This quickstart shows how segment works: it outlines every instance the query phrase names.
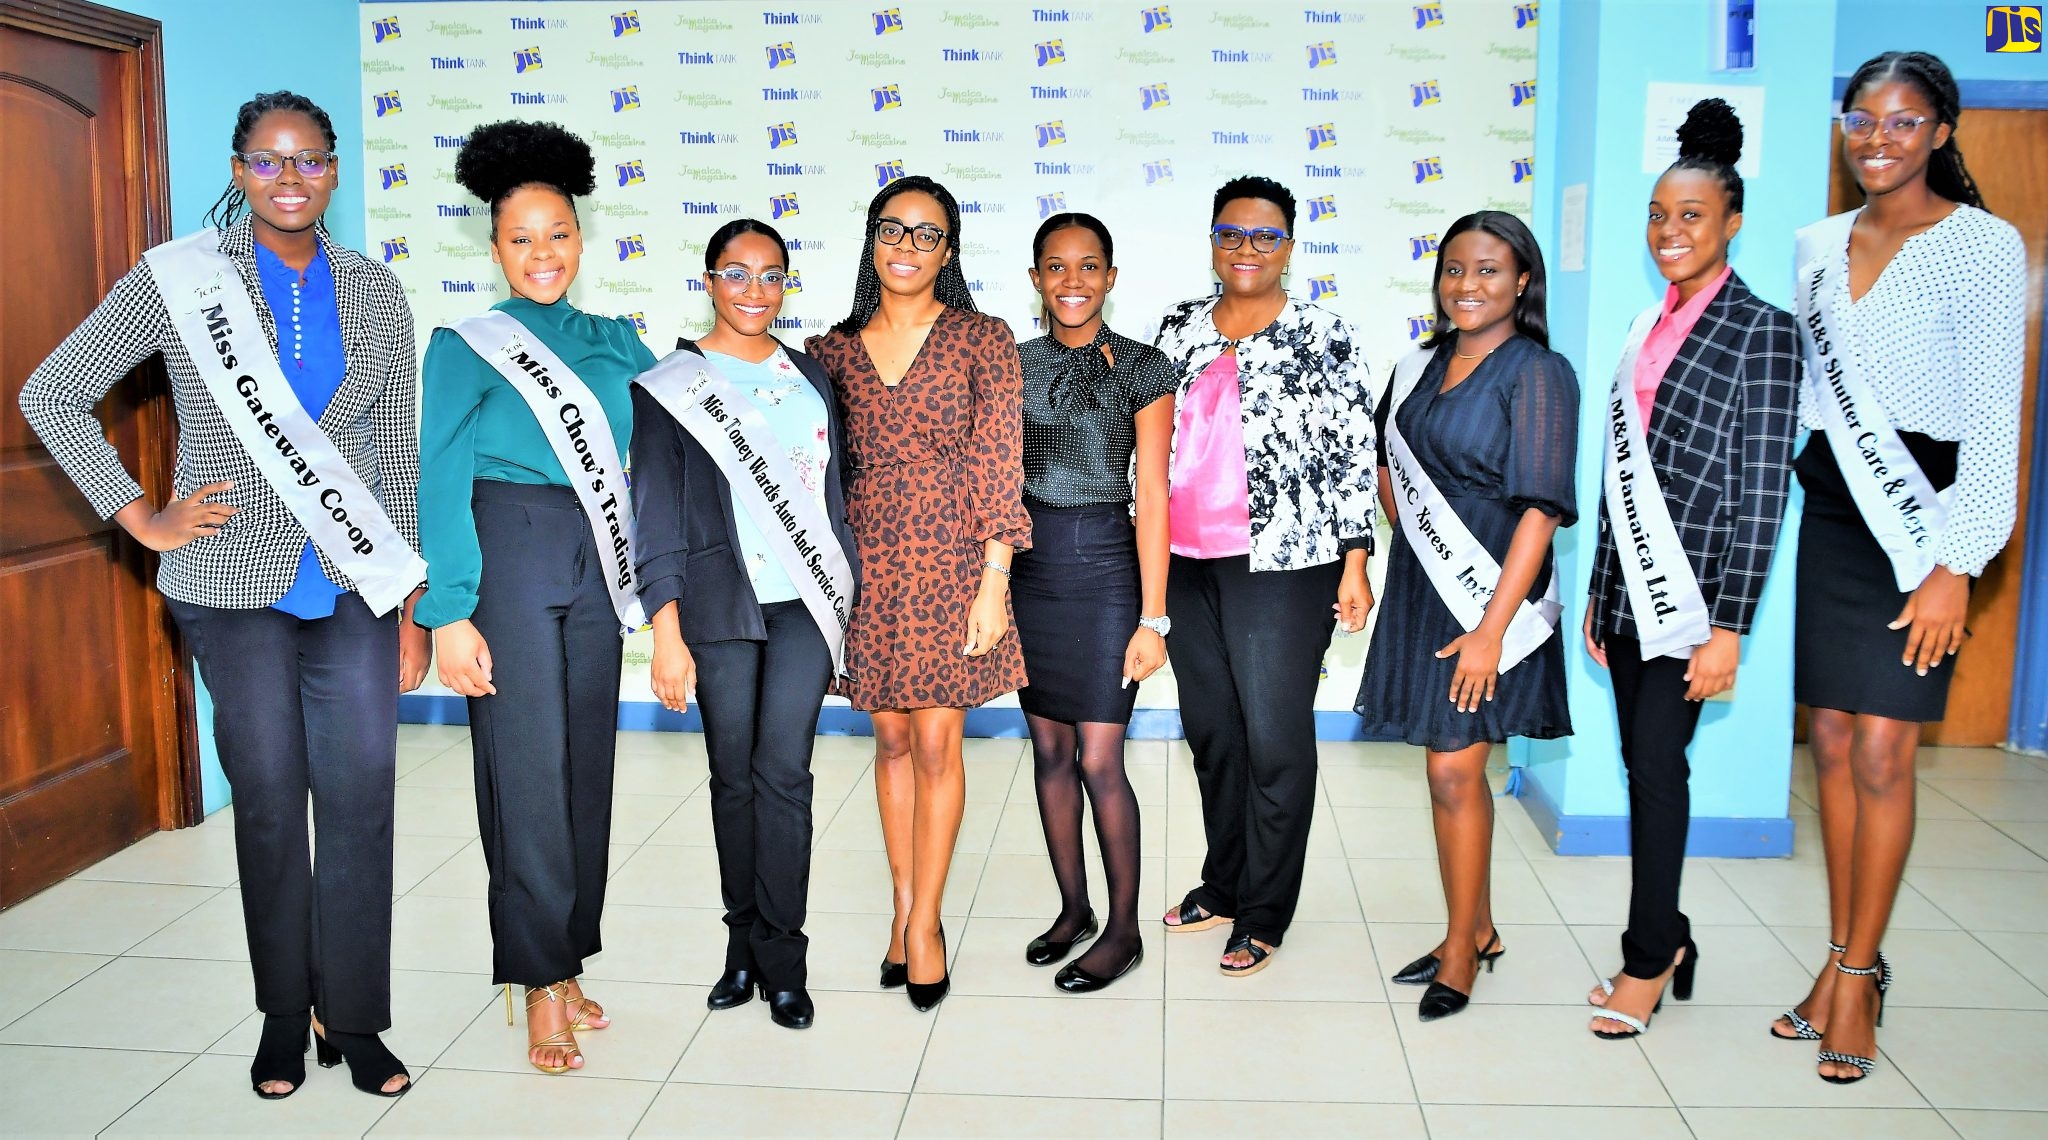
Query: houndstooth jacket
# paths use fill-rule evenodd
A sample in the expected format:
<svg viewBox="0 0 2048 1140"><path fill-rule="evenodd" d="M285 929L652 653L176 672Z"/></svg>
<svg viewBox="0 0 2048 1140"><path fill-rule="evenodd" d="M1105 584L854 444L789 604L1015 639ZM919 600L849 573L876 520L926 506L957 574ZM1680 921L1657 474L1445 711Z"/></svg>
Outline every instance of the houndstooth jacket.
<svg viewBox="0 0 2048 1140"><path fill-rule="evenodd" d="M1767 577L1787 503L1802 357L1796 325L1790 314L1755 297L1733 273L1680 348L1656 391L1652 415L1645 428L1647 446L1673 524L1706 601L1712 626L1748 633ZM1595 631L1637 637L1603 495L1590 595Z"/></svg>
<svg viewBox="0 0 2048 1140"><path fill-rule="evenodd" d="M152 355L162 354L171 379L178 429L173 488L180 498L209 483L232 480L233 488L213 498L241 508L213 535L161 554L157 585L165 596L188 603L226 609L267 608L286 593L296 574L307 534L263 478L220 414L179 338L145 260L124 275L95 310L29 377L19 398L22 415L103 519L143 495L93 413L95 407L115 383ZM414 549L418 549L416 487L419 468L416 406L417 372L413 318L402 287L388 268L329 240L319 236L334 275L346 361L345 377L318 422ZM235 262L274 354L278 336L257 275L251 222L246 216L221 234L220 249ZM349 580L322 553L321 566L334 581L348 588Z"/></svg>

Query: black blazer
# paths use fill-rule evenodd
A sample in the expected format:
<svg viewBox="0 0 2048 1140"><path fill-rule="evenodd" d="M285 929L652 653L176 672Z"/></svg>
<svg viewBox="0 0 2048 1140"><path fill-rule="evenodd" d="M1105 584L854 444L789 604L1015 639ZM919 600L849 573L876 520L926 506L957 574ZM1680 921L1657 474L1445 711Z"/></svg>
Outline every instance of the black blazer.
<svg viewBox="0 0 2048 1140"><path fill-rule="evenodd" d="M686 643L766 639L766 627L741 556L728 481L702 446L647 392L637 385L632 388L633 414L631 490L636 522L635 539L640 598L649 616L671 601L678 602L679 627ZM842 473L845 444L836 400L826 370L806 353L785 347L790 358L818 392L827 410L830 454L825 473L825 505L831 525L858 582L858 558L845 513ZM677 348L700 352L696 343L681 337Z"/></svg>
<svg viewBox="0 0 2048 1140"><path fill-rule="evenodd" d="M1645 440L1675 529L1700 586L1712 626L1748 633L1766 580L1787 502L1802 359L1796 323L1789 314L1757 298L1733 273L1681 346L1656 392ZM1637 636L1603 494L1599 519L1599 540L1589 592L1596 632Z"/></svg>

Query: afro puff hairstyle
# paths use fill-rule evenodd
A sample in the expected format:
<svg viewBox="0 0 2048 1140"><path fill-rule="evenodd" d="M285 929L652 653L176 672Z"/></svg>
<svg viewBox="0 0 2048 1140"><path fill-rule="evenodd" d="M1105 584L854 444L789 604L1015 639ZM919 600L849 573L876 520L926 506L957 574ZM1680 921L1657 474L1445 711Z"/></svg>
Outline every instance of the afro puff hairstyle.
<svg viewBox="0 0 2048 1140"><path fill-rule="evenodd" d="M1719 98L1708 98L1695 103L1676 132L1680 155L1669 170L1696 170L1717 177L1726 193L1730 213L1741 214L1744 202L1744 182L1735 168L1742 152L1743 140L1742 124L1731 105Z"/></svg>
<svg viewBox="0 0 2048 1140"><path fill-rule="evenodd" d="M494 237L501 204L512 192L525 186L538 185L555 189L570 200L573 213L575 197L590 195L596 187L594 155L586 141L555 123L509 120L474 127L455 158L455 178L465 189L490 205Z"/></svg>

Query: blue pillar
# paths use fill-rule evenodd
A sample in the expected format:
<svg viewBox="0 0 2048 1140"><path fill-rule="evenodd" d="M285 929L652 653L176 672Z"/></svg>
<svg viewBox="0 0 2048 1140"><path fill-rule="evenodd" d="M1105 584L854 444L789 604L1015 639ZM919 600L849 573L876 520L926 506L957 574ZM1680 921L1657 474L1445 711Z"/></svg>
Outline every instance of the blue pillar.
<svg viewBox="0 0 2048 1140"><path fill-rule="evenodd" d="M1661 297L1664 286L1645 248L1644 211L1657 175L1644 172L1645 89L1652 82L1719 84L1765 89L1763 122L1745 124L1747 146L1762 144L1760 175L1747 181L1745 225L1732 250L1735 269L1761 298L1790 308L1794 231L1827 210L1834 0L1776 0L1758 6L1755 69L1736 73L1714 73L1707 49L1719 4L1703 0L1548 0L1543 4L1539 72L1537 233L1549 258L1552 344L1578 368L1584 392L1578 489L1584 521L1558 538L1559 563L1567 588L1568 682L1576 736L1560 741L1518 743L1516 759L1529 765L1522 795L1555 850L1565 854L1621 854L1627 850L1627 797L1608 680L1580 648L1585 592L1595 545L1601 466L1601 405L1632 317ZM1791 581L1796 541L1796 499L1753 632L1746 640L1733 701L1708 703L1692 748L1692 853L1730 856L1782 856L1790 853L1792 829L1787 814L1791 752ZM1560 199L1564 186L1588 185L1584 272L1559 271Z"/></svg>

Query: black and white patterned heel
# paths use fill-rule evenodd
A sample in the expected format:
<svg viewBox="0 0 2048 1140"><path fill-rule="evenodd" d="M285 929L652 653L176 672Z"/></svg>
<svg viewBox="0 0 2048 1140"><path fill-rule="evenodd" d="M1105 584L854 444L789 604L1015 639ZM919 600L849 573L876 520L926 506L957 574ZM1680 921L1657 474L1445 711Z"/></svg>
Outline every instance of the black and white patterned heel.
<svg viewBox="0 0 2048 1140"><path fill-rule="evenodd" d="M1822 1080L1835 1084L1854 1084L1870 1076L1875 1069L1876 1059L1821 1049L1817 1055L1817 1062L1853 1066L1860 1072L1855 1077L1818 1073ZM1887 961L1880 952L1876 964L1867 968L1851 968L1837 961L1835 968L1841 973L1857 977L1876 977L1878 1004L1874 1025L1881 1028L1886 993L1890 987L1891 971Z"/></svg>
<svg viewBox="0 0 2048 1140"><path fill-rule="evenodd" d="M1819 1040L1824 1035L1793 1007L1784 1012L1781 1016L1795 1031L1793 1035L1788 1036L1777 1031L1774 1024L1766 1030L1774 1038L1782 1041ZM1846 952L1846 947L1829 941L1828 946L1832 955L1838 956ZM1879 962L1883 962L1881 953Z"/></svg>

